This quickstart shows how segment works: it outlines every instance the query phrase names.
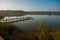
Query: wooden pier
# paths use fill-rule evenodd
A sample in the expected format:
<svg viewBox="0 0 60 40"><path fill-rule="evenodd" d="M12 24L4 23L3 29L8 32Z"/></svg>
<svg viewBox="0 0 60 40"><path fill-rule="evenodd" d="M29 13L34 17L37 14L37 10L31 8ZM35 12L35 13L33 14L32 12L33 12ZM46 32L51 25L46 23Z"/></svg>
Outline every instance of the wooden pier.
<svg viewBox="0 0 60 40"><path fill-rule="evenodd" d="M5 17L2 19L0 19L0 22L13 22L22 21L26 20L31 19L31 17L23 16L12 16L10 17Z"/></svg>

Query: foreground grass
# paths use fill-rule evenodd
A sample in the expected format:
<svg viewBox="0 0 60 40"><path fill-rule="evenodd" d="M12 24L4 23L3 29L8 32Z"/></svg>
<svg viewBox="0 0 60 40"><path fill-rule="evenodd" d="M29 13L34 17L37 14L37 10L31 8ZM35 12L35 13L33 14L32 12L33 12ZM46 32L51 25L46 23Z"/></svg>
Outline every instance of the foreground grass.
<svg viewBox="0 0 60 40"><path fill-rule="evenodd" d="M15 28L17 27L10 23L0 23L0 36L1 36L6 40L14 40L12 38L14 34L15 36L18 32L18 30L21 31L17 28Z"/></svg>
<svg viewBox="0 0 60 40"><path fill-rule="evenodd" d="M44 23L40 23L36 29L36 31L34 32L31 30L30 30L27 32L23 32L23 31L12 24L8 23L0 23L0 36L1 36L6 40L60 40L60 31L52 32L48 32L48 29L46 28Z"/></svg>

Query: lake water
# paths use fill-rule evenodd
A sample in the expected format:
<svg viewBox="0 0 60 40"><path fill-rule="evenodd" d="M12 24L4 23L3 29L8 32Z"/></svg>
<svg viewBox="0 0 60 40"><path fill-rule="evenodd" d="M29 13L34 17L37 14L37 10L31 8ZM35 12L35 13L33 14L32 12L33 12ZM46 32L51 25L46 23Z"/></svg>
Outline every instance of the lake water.
<svg viewBox="0 0 60 40"><path fill-rule="evenodd" d="M20 28L24 30L29 30L31 28L34 30L37 28L40 22L44 22L45 23L47 28L50 30L55 30L53 31L58 30L60 29L60 16L58 15L50 15L52 16L46 15L24 15L27 16L34 18L35 19L29 20L28 20L16 22L14 24Z"/></svg>

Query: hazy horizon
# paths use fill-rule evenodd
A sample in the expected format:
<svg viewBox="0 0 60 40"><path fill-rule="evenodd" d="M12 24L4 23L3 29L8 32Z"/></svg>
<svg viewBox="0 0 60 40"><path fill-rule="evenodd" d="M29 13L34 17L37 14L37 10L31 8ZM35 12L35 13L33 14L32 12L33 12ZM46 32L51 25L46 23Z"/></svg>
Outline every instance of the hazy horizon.
<svg viewBox="0 0 60 40"><path fill-rule="evenodd" d="M60 0L0 0L0 10L16 10L29 11L60 11Z"/></svg>

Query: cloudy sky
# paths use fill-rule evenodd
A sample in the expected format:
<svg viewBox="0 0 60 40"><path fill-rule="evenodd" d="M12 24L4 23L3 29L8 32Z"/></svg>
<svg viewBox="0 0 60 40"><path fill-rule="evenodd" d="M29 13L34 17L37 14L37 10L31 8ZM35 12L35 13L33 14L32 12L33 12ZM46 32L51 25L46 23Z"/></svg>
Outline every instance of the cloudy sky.
<svg viewBox="0 0 60 40"><path fill-rule="evenodd" d="M0 10L18 10L31 11L60 11L60 0L0 0Z"/></svg>

